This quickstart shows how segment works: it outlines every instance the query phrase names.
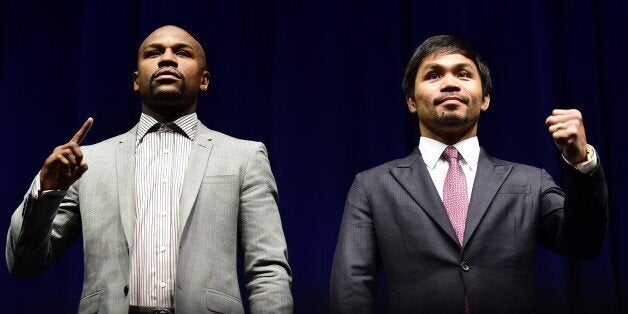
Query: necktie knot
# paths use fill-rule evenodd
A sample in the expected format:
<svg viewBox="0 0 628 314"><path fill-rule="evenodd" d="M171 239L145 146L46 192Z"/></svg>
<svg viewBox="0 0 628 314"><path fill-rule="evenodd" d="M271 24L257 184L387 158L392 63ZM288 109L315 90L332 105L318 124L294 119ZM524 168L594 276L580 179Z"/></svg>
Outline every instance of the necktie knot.
<svg viewBox="0 0 628 314"><path fill-rule="evenodd" d="M447 161L454 159L458 160L459 153L457 149L453 146L449 146L444 150L442 155L444 159L449 160Z"/></svg>
<svg viewBox="0 0 628 314"><path fill-rule="evenodd" d="M159 123L158 126L157 132L169 132L173 131L174 127L177 125L173 122L168 122L170 123Z"/></svg>

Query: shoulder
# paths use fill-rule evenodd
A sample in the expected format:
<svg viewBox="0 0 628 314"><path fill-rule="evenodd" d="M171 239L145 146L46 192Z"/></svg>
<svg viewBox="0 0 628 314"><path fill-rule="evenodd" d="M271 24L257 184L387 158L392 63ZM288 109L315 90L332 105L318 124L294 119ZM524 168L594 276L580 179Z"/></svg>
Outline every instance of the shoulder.
<svg viewBox="0 0 628 314"><path fill-rule="evenodd" d="M367 185L376 186L384 184L390 180L394 180L392 173L395 171L402 171L411 168L416 162L422 162L420 154L415 151L406 157L392 160L360 172L356 175L355 180L357 182L363 182Z"/></svg>
<svg viewBox="0 0 628 314"><path fill-rule="evenodd" d="M486 152L482 150L478 165L478 176L483 177L482 173L493 173L497 174L505 172L507 174L506 181L507 182L519 184L531 184L536 185L545 182L553 180L545 169L530 165L499 159L486 154Z"/></svg>
<svg viewBox="0 0 628 314"><path fill-rule="evenodd" d="M391 169L402 167L406 166L408 159L413 155L410 155L409 157L392 160L376 166L365 170L358 173L357 176L364 177L378 177L383 176L389 174ZM416 156L419 157L421 156Z"/></svg>
<svg viewBox="0 0 628 314"><path fill-rule="evenodd" d="M222 152L230 154L243 154L248 155L254 152L260 151L266 154L266 147L262 142L242 139L231 136L208 128L201 124L199 124L198 135L200 141L208 140L212 146L212 151L218 152Z"/></svg>
<svg viewBox="0 0 628 314"><path fill-rule="evenodd" d="M200 125L199 130L199 135L203 134L209 137L214 144L219 145L226 147L230 149L241 150L247 150L256 149L264 146L264 144L258 141L247 140L234 137L215 130L209 129L204 126Z"/></svg>
<svg viewBox="0 0 628 314"><path fill-rule="evenodd" d="M496 158L488 154L483 150L482 150L480 154L480 160L484 158L492 164L496 166L504 166L518 172L539 172L544 170L538 167L526 164L514 162Z"/></svg>
<svg viewBox="0 0 628 314"><path fill-rule="evenodd" d="M262 142L241 139L225 134L221 132L209 129L200 123L195 143L210 149L212 158L215 164L225 167L236 167L240 170L254 168L268 168L270 163L266 147Z"/></svg>

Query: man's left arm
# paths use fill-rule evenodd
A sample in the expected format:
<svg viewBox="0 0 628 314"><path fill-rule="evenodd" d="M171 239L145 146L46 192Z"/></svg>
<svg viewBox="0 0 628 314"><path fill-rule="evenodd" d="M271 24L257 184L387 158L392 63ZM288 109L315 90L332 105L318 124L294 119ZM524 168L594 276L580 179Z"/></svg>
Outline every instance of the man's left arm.
<svg viewBox="0 0 628 314"><path fill-rule="evenodd" d="M248 290L251 313L292 313L293 303L291 292L291 271L287 258L287 247L278 210L278 196L276 184L268 161L266 149L262 143L256 143L245 170L243 182L241 187L239 228L241 237L241 244L244 254L244 272L247 290Z"/></svg>
<svg viewBox="0 0 628 314"><path fill-rule="evenodd" d="M608 197L604 174L599 157L593 148L587 142L581 113L574 109L567 110L557 109L546 120L546 125L563 157L563 165L565 180L564 198L552 188L545 190L542 200L545 209L562 200L563 216L559 229L558 237L554 239L554 248L560 253L582 258L594 258L602 248L608 220ZM546 181L553 184L549 175ZM545 219L544 223L552 219Z"/></svg>

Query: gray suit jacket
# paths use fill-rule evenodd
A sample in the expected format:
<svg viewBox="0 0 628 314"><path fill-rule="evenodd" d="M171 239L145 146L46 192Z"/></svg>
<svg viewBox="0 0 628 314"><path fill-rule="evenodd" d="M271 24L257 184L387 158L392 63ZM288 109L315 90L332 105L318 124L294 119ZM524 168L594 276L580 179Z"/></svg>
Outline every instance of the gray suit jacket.
<svg viewBox="0 0 628 314"><path fill-rule="evenodd" d="M236 268L239 248L244 253L244 274L252 313L292 313L291 272L287 259L287 250L277 206L277 190L263 144L236 139L209 129L200 124L193 144L182 190L179 225L179 247L174 302L177 313L243 313ZM79 313L128 313L128 290L130 271L130 250L133 246L135 211L134 159L136 127L127 133L90 146L81 147L90 168L67 192L65 197L34 199L29 191L13 215L7 241L6 256L9 270L12 274L23 277L34 276L63 253L79 236L83 236L84 264L84 283Z"/></svg>
<svg viewBox="0 0 628 314"><path fill-rule="evenodd" d="M383 268L388 286L390 310L395 313L465 313L464 295L466 291L472 313L526 313L535 311L535 247L538 242L559 253L584 258L593 258L602 248L608 216L606 184L600 163L591 173L583 174L566 164L564 168L566 185L564 193L544 170L493 158L481 150L469 207L462 249L458 242L441 200L418 149L406 158L384 164L357 175L348 195L333 264L331 284L331 304L333 313L370 313L374 311L378 269Z"/></svg>

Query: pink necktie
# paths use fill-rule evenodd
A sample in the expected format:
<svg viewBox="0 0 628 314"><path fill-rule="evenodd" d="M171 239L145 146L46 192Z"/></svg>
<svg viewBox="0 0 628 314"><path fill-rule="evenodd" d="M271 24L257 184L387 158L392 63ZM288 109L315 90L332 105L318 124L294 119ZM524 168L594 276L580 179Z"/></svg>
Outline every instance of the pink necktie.
<svg viewBox="0 0 628 314"><path fill-rule="evenodd" d="M443 194L443 202L448 216L453 227L459 242L462 246L468 207L467 187L464 173L458 161L459 154L455 147L449 145L442 154L442 158L448 161L449 167L445 179Z"/></svg>

